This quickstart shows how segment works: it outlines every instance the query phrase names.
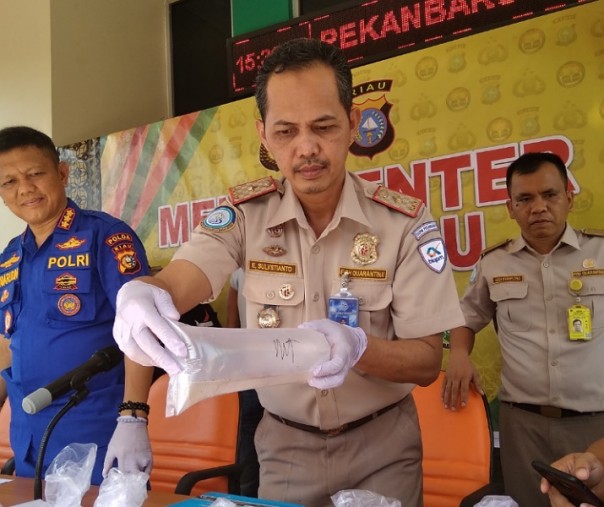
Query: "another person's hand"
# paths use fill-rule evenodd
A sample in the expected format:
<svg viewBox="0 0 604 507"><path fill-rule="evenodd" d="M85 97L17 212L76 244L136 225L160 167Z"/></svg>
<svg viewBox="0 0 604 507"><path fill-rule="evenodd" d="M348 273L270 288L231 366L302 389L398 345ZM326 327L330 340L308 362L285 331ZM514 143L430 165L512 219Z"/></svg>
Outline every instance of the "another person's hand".
<svg viewBox="0 0 604 507"><path fill-rule="evenodd" d="M448 365L442 387L442 397L445 408L451 408L451 410L455 410L459 404L462 407L466 406L468 397L468 391L471 385L478 393L483 394L483 390L481 384L479 374L472 362L468 354L462 351L451 351Z"/></svg>
<svg viewBox="0 0 604 507"><path fill-rule="evenodd" d="M147 427L147 420L144 418L138 418L130 416L120 416L116 428L109 443L102 474L106 478L115 461L119 470L126 473L131 472L143 472L150 473L152 466L152 452Z"/></svg>
<svg viewBox="0 0 604 507"><path fill-rule="evenodd" d="M573 453L565 456L551 464L551 466L570 474L583 481L588 487L592 488L602 482L604 478L604 468L602 462L597 459L595 455L589 452L583 453ZM545 479L541 479L540 488L542 493L548 494L550 501L552 507L571 507L574 505ZM580 504L584 507L589 506L589 504Z"/></svg>
<svg viewBox="0 0 604 507"><path fill-rule="evenodd" d="M359 361L367 346L367 337L364 331L358 327L352 327L334 322L328 319L303 322L299 327L316 330L324 334L331 348L331 354L329 360L316 366L313 371L312 376L308 381L309 385L318 389L328 389L340 386L343 382L349 370Z"/></svg>
<svg viewBox="0 0 604 507"><path fill-rule="evenodd" d="M172 374L178 373L181 369L179 365L161 345L159 339L171 353L178 357L186 357L187 350L185 345L178 337L166 319L177 321L180 316L168 292L156 286L137 280L133 280L123 285L118 292L116 302L116 315L113 329L114 339L122 351L132 360L146 366L157 366Z"/></svg>

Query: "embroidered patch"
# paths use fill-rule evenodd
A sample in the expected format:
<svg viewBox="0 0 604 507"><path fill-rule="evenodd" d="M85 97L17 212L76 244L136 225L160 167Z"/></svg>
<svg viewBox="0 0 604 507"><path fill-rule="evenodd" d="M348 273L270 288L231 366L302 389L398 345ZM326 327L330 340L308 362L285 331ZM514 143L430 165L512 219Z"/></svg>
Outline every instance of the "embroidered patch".
<svg viewBox="0 0 604 507"><path fill-rule="evenodd" d="M123 244L115 245L112 249L118 262L118 268L120 273L126 275L131 275L141 270L141 264L138 259L136 252L132 244L125 243Z"/></svg>
<svg viewBox="0 0 604 507"><path fill-rule="evenodd" d="M492 282L494 284L504 283L509 282L522 282L524 278L523 279L523 275L506 275L504 276L499 276L493 277Z"/></svg>
<svg viewBox="0 0 604 507"><path fill-rule="evenodd" d="M133 243L133 238L131 234L127 233L116 233L105 239L105 243L110 247L122 242L128 242Z"/></svg>
<svg viewBox="0 0 604 507"><path fill-rule="evenodd" d="M55 285L54 290L64 290L64 291L68 290L72 291L78 289L77 284L77 277L69 273L64 273L55 278Z"/></svg>
<svg viewBox="0 0 604 507"><path fill-rule="evenodd" d="M74 236L65 242L56 244L56 247L60 250L64 250L77 248L81 246L86 243L86 239L78 239L78 238Z"/></svg>
<svg viewBox="0 0 604 507"><path fill-rule="evenodd" d="M4 317L4 327L5 329L3 334L7 335L8 336L11 328L12 322L12 315L9 310L6 310Z"/></svg>
<svg viewBox="0 0 604 507"><path fill-rule="evenodd" d="M0 264L0 269L2 269L9 268L20 260L20 257L13 253L13 255L8 259L4 262Z"/></svg>
<svg viewBox="0 0 604 507"><path fill-rule="evenodd" d="M64 211L58 223L57 227L64 230L69 230L72 226L75 215L75 209L67 207Z"/></svg>
<svg viewBox="0 0 604 507"><path fill-rule="evenodd" d="M230 230L234 225L236 217L235 212L231 207L225 206L219 206L209 213L207 217L199 224L206 230L214 232L224 232Z"/></svg>
<svg viewBox="0 0 604 507"><path fill-rule="evenodd" d="M340 266L338 272L339 278L342 278L346 272L351 279L378 280L387 280L387 271L383 269L367 269L352 267Z"/></svg>
<svg viewBox="0 0 604 507"><path fill-rule="evenodd" d="M439 230L438 226L436 221L430 221L424 223L414 230L412 233L418 241L425 235L430 232Z"/></svg>
<svg viewBox="0 0 604 507"><path fill-rule="evenodd" d="M471 277L470 275L469 283L472 285L476 282L478 274L478 270L477 266L474 266L473 270L472 268Z"/></svg>
<svg viewBox="0 0 604 507"><path fill-rule="evenodd" d="M3 287L16 280L18 280L19 276L19 268L16 268L12 270L7 272L0 275L0 287Z"/></svg>
<svg viewBox="0 0 604 507"><path fill-rule="evenodd" d="M433 239L419 246L418 249L421 257L430 269L440 274L444 270L446 263L446 259L447 259L445 247L442 239Z"/></svg>
<svg viewBox="0 0 604 507"><path fill-rule="evenodd" d="M599 276L604 275L604 269L584 269L586 270L574 271L572 272L573 276L577 277L588 276Z"/></svg>
<svg viewBox="0 0 604 507"><path fill-rule="evenodd" d="M59 310L63 315L70 316L76 315L80 311L81 307L81 303L79 298L74 294L65 294L59 298L57 306Z"/></svg>
<svg viewBox="0 0 604 507"><path fill-rule="evenodd" d="M263 261L250 260L248 263L248 270L253 271L271 273L277 273L296 274L296 264L279 263L275 262Z"/></svg>

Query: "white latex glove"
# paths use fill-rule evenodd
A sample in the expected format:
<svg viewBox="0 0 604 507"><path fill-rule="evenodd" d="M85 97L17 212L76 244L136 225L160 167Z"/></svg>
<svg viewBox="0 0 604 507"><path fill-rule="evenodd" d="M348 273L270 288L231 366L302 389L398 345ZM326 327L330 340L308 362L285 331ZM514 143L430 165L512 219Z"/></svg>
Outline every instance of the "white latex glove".
<svg viewBox="0 0 604 507"><path fill-rule="evenodd" d="M134 472L141 472L150 473L152 466L152 452L147 427L147 419L130 416L121 416L117 418L117 425L115 430L109 443L107 453L105 457L103 471L103 477L107 477L109 471L113 466L116 459L119 470L125 473Z"/></svg>
<svg viewBox="0 0 604 507"><path fill-rule="evenodd" d="M170 374L175 374L181 371L180 366L166 350L179 357L186 357L187 350L185 345L178 337L165 319L177 321L180 316L168 292L158 287L141 281L133 280L123 285L118 292L116 302L116 315L113 328L114 339L122 351L132 360L145 366L158 366ZM162 347L158 340L162 341L166 348Z"/></svg>
<svg viewBox="0 0 604 507"><path fill-rule="evenodd" d="M312 372L313 376L308 381L309 386L319 389L328 389L340 386L351 368L356 364L363 354L367 346L367 337L364 331L358 327L352 327L334 322L328 319L309 321L303 323L298 327L316 330L324 334L331 348L331 356L329 360L316 366Z"/></svg>

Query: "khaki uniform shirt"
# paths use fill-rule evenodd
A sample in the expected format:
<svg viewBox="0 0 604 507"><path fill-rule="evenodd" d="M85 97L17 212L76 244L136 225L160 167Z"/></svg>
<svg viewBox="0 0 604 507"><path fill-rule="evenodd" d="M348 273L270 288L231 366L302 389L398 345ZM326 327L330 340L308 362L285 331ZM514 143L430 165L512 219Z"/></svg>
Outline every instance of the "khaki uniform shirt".
<svg viewBox="0 0 604 507"><path fill-rule="evenodd" d="M576 231L568 225L558 245L547 255L539 254L529 247L521 237L486 253L476 267L461 303L467 326L477 332L494 319L501 348L503 362L500 400L553 406L580 411L604 411L604 369L602 365L604 357L604 237L592 236ZM567 311L575 303L576 295L568 288L571 279L581 279L580 302L591 310L592 326L592 339L588 341L570 341L569 336Z"/></svg>
<svg viewBox="0 0 604 507"><path fill-rule="evenodd" d="M360 299L359 326L369 334L389 340L427 336L463 324L455 286L436 224L423 205L415 218L371 199L378 186L348 172L341 197L332 221L318 239L308 223L298 200L287 182L278 183L279 189L234 206L228 203L225 212L234 214L232 224L211 231L207 224L212 214L196 229L190 242L181 247L174 258L189 260L198 266L209 279L215 296L220 292L229 274L240 265L245 269L244 294L246 298L248 327L258 327L258 312L267 306L276 306L283 328L293 328L305 321L326 318L328 298L339 291L342 271L351 273L350 291ZM341 387L321 391L305 385L291 384L257 389L262 405L269 411L291 420L327 429L361 418L401 399L409 393L413 385L390 382L352 370ZM363 261L376 254L374 262L363 265L352 259L356 236L360 233L368 233L379 242L374 250L364 240L357 253ZM396 194L400 198L415 202L412 198Z"/></svg>

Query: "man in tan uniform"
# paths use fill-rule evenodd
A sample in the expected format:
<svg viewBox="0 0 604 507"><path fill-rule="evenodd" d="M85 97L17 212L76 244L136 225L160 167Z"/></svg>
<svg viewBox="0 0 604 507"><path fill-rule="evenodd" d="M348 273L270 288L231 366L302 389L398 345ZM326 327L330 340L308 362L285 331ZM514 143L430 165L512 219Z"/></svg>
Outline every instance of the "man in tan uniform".
<svg viewBox="0 0 604 507"><path fill-rule="evenodd" d="M122 290L114 333L124 352L141 363L159 364L171 373L180 369L155 340L155 335L176 355L185 355L184 346L166 326L164 318L174 319L187 308L219 294L229 274L241 265L245 271L247 327L306 327L322 331L331 347L331 360L317 366L307 384L289 384L258 389L259 398L266 411L255 435L260 465L260 497L302 503L308 507L331 505L329 496L343 489L364 489L401 500L409 507L422 505L421 443L414 403L409 394L415 384L427 385L436 379L442 361L442 330L464 324L438 226L420 201L365 181L345 170L345 161L358 125L360 112L352 107L352 77L343 54L333 46L315 40L297 39L281 45L266 60L258 76L256 97L262 120L256 124L260 138L285 178L266 178L230 189L231 199L210 213L161 273ZM350 318L355 327L325 319L330 299L344 285L358 304L358 313Z"/></svg>
<svg viewBox="0 0 604 507"><path fill-rule="evenodd" d="M591 442L604 435L604 311L604 231L575 231L566 221L573 204L573 193L569 190L566 168L559 156L549 153L522 154L507 170L508 210L520 227L522 235L487 250L476 267L461 303L467 326L452 330L450 362L443 392L445 405L455 407L459 397L463 406L470 383L481 390L478 376L469 358L475 334L494 319L501 348L502 371L500 422L502 468L507 492L523 507L547 506L550 502L539 490L539 476L531 467L532 459L549 463L576 449L585 449ZM581 330L572 324L577 319L582 322Z"/></svg>

